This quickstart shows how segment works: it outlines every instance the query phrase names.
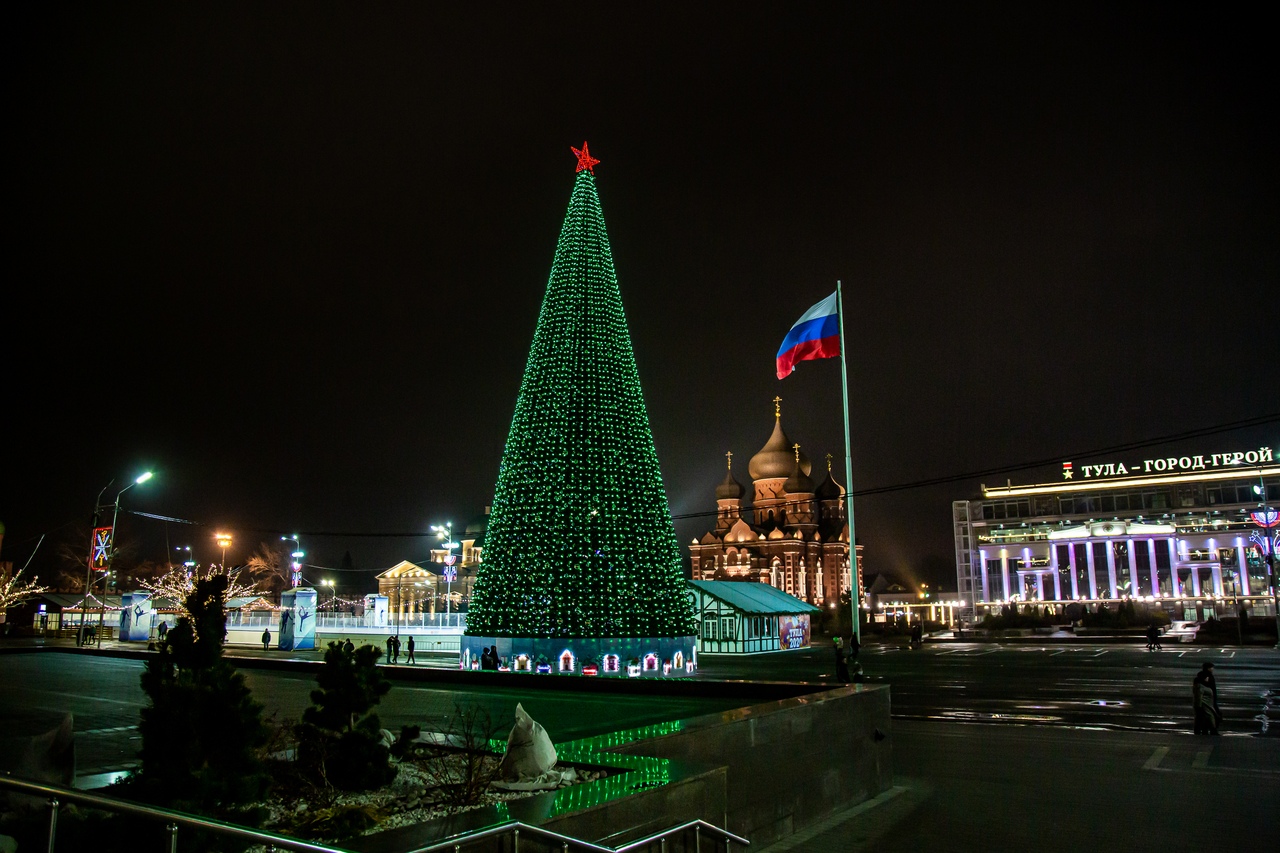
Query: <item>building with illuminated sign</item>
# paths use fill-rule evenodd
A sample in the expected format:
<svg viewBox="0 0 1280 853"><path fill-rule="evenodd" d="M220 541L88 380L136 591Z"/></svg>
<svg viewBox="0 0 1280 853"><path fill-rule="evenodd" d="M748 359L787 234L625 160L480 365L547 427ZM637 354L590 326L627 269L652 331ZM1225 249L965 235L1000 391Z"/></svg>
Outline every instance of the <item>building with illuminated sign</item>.
<svg viewBox="0 0 1280 853"><path fill-rule="evenodd" d="M781 425L779 399L775 399L775 424L769 440L750 460L747 468L752 479L751 505L743 506L747 491L732 473L732 453L727 454L730 469L716 491L717 515L715 528L689 544L693 581L754 581L764 583L815 606L837 605L841 595L849 592L849 531L845 509L845 488L832 478L830 458L825 478L816 486L810 477L811 461L786 435Z"/></svg>
<svg viewBox="0 0 1280 853"><path fill-rule="evenodd" d="M1257 615L1274 614L1273 563L1280 563L1280 526L1276 509L1280 504L1280 469L1269 446L1257 450L1082 465L1063 462L1061 482L983 488L982 499L953 502L953 514L958 592L978 619L994 606L1011 600L1053 603L1059 613L1071 601L1093 606L1128 598L1157 602L1176 619L1202 619L1214 613L1233 614L1241 604Z"/></svg>

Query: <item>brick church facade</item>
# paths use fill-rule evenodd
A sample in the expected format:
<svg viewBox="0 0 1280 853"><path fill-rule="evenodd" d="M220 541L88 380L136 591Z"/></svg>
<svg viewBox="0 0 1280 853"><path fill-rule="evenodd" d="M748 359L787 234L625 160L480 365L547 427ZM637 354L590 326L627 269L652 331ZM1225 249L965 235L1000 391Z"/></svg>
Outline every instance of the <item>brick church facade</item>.
<svg viewBox="0 0 1280 853"><path fill-rule="evenodd" d="M726 454L730 462L725 479L716 488L717 515L715 528L690 545L692 578L696 580L733 580L765 583L816 606L835 606L850 587L849 564L849 533L845 508L846 490L832 477L830 454L824 479L816 486L811 478L812 462L782 430L779 400L775 399L775 424L768 442L749 460L748 469L752 484L749 507L743 504L748 492L732 473L732 453Z"/></svg>

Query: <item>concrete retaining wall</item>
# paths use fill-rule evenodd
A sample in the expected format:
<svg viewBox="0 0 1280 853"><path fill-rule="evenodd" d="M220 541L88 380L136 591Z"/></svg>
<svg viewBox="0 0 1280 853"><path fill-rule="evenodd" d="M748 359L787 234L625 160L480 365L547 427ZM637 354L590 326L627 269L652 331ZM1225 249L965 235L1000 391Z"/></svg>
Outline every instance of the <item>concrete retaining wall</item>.
<svg viewBox="0 0 1280 853"><path fill-rule="evenodd" d="M694 719L680 732L638 743L626 752L691 762L726 765L726 828L762 846L785 837L828 816L883 793L893 785L889 687L854 685L829 691Z"/></svg>

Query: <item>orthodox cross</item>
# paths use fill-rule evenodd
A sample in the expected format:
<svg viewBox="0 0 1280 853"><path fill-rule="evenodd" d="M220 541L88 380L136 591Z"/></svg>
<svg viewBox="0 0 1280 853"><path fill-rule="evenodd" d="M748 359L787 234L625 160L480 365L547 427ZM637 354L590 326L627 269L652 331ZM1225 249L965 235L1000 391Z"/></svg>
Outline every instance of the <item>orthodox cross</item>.
<svg viewBox="0 0 1280 853"><path fill-rule="evenodd" d="M727 451L725 455L726 455L728 462L728 468L731 472L732 462L732 457L733 455L731 451Z"/></svg>
<svg viewBox="0 0 1280 853"><path fill-rule="evenodd" d="M775 417L780 419L780 405L781 399L778 395L772 400L775 404Z"/></svg>

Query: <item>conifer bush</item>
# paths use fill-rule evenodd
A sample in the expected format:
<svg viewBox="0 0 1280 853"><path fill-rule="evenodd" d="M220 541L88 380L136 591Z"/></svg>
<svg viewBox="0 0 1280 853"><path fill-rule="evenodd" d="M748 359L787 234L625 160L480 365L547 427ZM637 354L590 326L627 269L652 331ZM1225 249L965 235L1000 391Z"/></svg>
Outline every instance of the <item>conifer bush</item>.
<svg viewBox="0 0 1280 853"><path fill-rule="evenodd" d="M226 576L217 575L199 580L185 602L190 616L182 617L147 663L140 683L149 700L140 717L140 768L127 787L139 798L157 805L248 825L260 825L263 815L260 805L270 783L259 753L269 734L262 718L262 705L253 700L243 677L224 657Z"/></svg>
<svg viewBox="0 0 1280 853"><path fill-rule="evenodd" d="M377 666L380 650L369 644L347 651L337 641L328 643L324 658L324 664L317 678L318 688L311 692L312 706L304 711L302 722L298 727L298 757L305 771L318 774L334 787L353 791L374 789L390 782L396 774L391 764L389 747L382 742L380 719L373 709L391 687Z"/></svg>

